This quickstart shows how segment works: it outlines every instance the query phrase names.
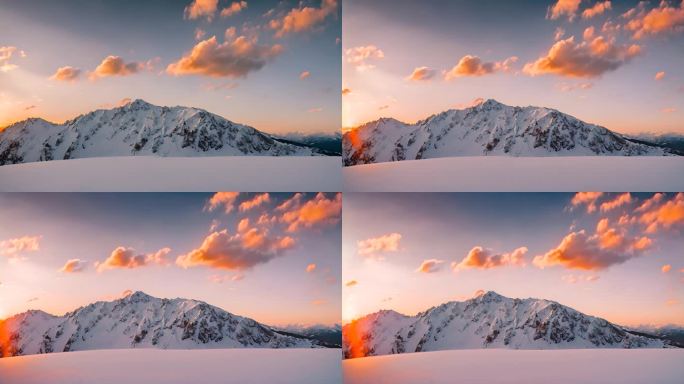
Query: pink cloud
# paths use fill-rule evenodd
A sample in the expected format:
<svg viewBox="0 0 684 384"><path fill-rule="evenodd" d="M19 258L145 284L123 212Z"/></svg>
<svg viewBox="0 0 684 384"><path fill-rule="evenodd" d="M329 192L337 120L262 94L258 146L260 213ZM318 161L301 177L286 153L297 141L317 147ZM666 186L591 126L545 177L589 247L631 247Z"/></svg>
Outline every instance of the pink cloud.
<svg viewBox="0 0 684 384"><path fill-rule="evenodd" d="M641 53L641 45L617 45L613 38L606 38L602 36L598 36L589 41L575 42L574 35L566 39L557 41L546 54L535 61L527 63L523 68L523 72L531 76L550 74L569 77L597 77L614 70L629 62Z"/></svg>
<svg viewBox="0 0 684 384"><path fill-rule="evenodd" d="M572 21L576 16L581 0L558 0L555 4L549 7L547 11L547 18L554 20L559 18L565 15L568 19Z"/></svg>
<svg viewBox="0 0 684 384"><path fill-rule="evenodd" d="M205 18L209 21L212 20L217 10L218 4L218 0L193 0L184 10L184 16L185 18L193 20L201 18Z"/></svg>
<svg viewBox="0 0 684 384"><path fill-rule="evenodd" d="M275 31L275 36L281 38L288 34L306 32L323 23L327 17L337 14L337 0L322 0L320 8L306 6L302 6L292 9L285 15L281 18L272 19L269 23L269 27Z"/></svg>
<svg viewBox="0 0 684 384"><path fill-rule="evenodd" d="M238 192L216 192L210 199L205 207L208 211L212 211L222 206L226 214L230 213L234 208L235 201L238 197L240 193Z"/></svg>
<svg viewBox="0 0 684 384"><path fill-rule="evenodd" d="M246 1L233 1L230 6L223 8L220 13L220 16L226 18L224 17L229 17L234 15L238 13L247 8L248 5Z"/></svg>
<svg viewBox="0 0 684 384"><path fill-rule="evenodd" d="M283 211L279 220L288 225L287 232L295 232L302 228L312 228L316 226L334 224L340 221L341 217L342 197L341 193L337 193L332 197L328 197L323 193L317 193L315 197L304 202L302 194L296 194L290 199L283 203L277 208Z"/></svg>
<svg viewBox="0 0 684 384"><path fill-rule="evenodd" d="M305 269L307 273L311 273L312 272L316 269L317 265L315 263L311 263L310 265L309 263Z"/></svg>
<svg viewBox="0 0 684 384"><path fill-rule="evenodd" d="M248 219L243 219L238 226L237 233L231 234L226 230L211 233L205 238L200 246L186 254L177 257L176 264L184 268L203 266L220 269L243 270L265 263L277 257L282 256L284 252L294 247L296 242L291 236L277 236L270 234L269 230L264 228L250 227Z"/></svg>
<svg viewBox="0 0 684 384"><path fill-rule="evenodd" d="M472 268L481 269L488 269L505 266L522 266L526 265L524 257L528 250L526 247L520 247L509 253L504 253L498 254L490 249L486 249L480 246L477 246L472 248L464 258L459 263L453 262L451 266L455 270L459 270Z"/></svg>
<svg viewBox="0 0 684 384"><path fill-rule="evenodd" d="M40 250L40 241L43 236L21 236L23 237L9 239L0 241L0 254L12 258L16 258L27 252L34 252Z"/></svg>
<svg viewBox="0 0 684 384"><path fill-rule="evenodd" d="M310 72L308 71L303 71L299 76L300 80L303 80L309 77L310 77Z"/></svg>
<svg viewBox="0 0 684 384"><path fill-rule="evenodd" d="M400 242L402 235L398 233L390 233L378 237L362 240L357 242L358 254L365 257L376 257L380 258L382 254L390 252L397 252L399 249Z"/></svg>
<svg viewBox="0 0 684 384"><path fill-rule="evenodd" d="M444 262L444 260L433 259L429 259L423 261L416 271L416 272L425 273L432 273L436 272L440 270L442 265Z"/></svg>
<svg viewBox="0 0 684 384"><path fill-rule="evenodd" d="M666 72L662 71L658 71L660 72L657 72L654 78L657 81L664 79L666 75Z"/></svg>
<svg viewBox="0 0 684 384"><path fill-rule="evenodd" d="M608 10L610 10L612 7L611 1L604 1L595 3L592 7L585 9L582 13L582 19L589 19L602 14Z"/></svg>
<svg viewBox="0 0 684 384"><path fill-rule="evenodd" d="M347 49L345 52L346 61L356 67L356 69L361 71L374 68L375 66L369 62L373 60L379 60L385 58L384 52L375 45L369 45L365 46L359 46Z"/></svg>
<svg viewBox="0 0 684 384"><path fill-rule="evenodd" d="M49 79L59 81L64 81L68 82L77 80L80 75L82 71L80 69L69 66L65 66L57 69L57 71Z"/></svg>
<svg viewBox="0 0 684 384"><path fill-rule="evenodd" d="M168 65L166 69L167 73L175 76L192 75L202 75L212 77L229 77L233 78L246 77L248 73L259 70L276 57L282 53L283 47L277 44L271 46L258 44L257 38L248 38L244 36L239 36L231 40L227 40L223 43L219 44L215 36L201 41L194 46L191 51L175 62Z"/></svg>
<svg viewBox="0 0 684 384"><path fill-rule="evenodd" d="M239 211L244 212L260 206L269 202L270 202L270 194L266 193L255 195L252 199L244 201L239 205Z"/></svg>
<svg viewBox="0 0 684 384"><path fill-rule="evenodd" d="M82 271L86 266L87 264L88 263L84 261L79 259L69 259L65 264L59 271L65 273L73 273Z"/></svg>
<svg viewBox="0 0 684 384"><path fill-rule="evenodd" d="M512 69L512 65L518 61L518 58L514 56L499 62L484 62L479 56L467 55L460 59L458 63L448 71L444 72L444 78L447 80L451 80L459 77L482 76L501 71L508 72Z"/></svg>
<svg viewBox="0 0 684 384"><path fill-rule="evenodd" d="M98 273L108 269L132 269L152 265L167 265L169 262L166 257L171 251L169 247L162 248L153 253L143 254L139 254L134 250L136 249L119 246L113 250L108 258L104 262L96 263Z"/></svg>
<svg viewBox="0 0 684 384"><path fill-rule="evenodd" d="M405 80L412 81L417 81L417 82L430 80L436 75L436 71L427 67L424 66L420 67L416 67L410 75Z"/></svg>

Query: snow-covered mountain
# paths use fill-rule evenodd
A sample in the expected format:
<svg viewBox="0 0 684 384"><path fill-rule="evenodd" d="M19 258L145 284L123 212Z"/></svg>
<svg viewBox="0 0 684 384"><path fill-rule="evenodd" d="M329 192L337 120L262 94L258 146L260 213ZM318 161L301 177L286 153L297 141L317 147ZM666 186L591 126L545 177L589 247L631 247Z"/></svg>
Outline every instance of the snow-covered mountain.
<svg viewBox="0 0 684 384"><path fill-rule="evenodd" d="M553 109L540 107L516 107L505 105L491 99L472 107L460 110L454 109L445 111L413 124L409 124L390 118L384 118L356 127L343 135L343 161L346 166L382 162L458 156L504 155L515 156L569 156L602 155L624 156L676 154L669 149L655 144L633 141L624 136L597 125L585 123L576 118Z"/></svg>
<svg viewBox="0 0 684 384"><path fill-rule="evenodd" d="M322 347L321 343L305 336L280 332L249 318L238 316L200 301L185 299L163 299L152 297L140 291L116 300L96 302L61 316L54 316L44 312L33 310L12 317L0 322L0 356L11 356L84 350L132 348L187 349L226 348L303 348Z"/></svg>
<svg viewBox="0 0 684 384"><path fill-rule="evenodd" d="M633 334L619 326L600 318L589 316L555 302L541 299L511 299L490 291L474 298L461 302L449 302L413 316L407 316L388 309L371 314L343 326L343 349L345 358L427 351L488 348L529 349L617 348L663 348L667 343L657 338Z"/></svg>
<svg viewBox="0 0 684 384"><path fill-rule="evenodd" d="M61 124L55 124L35 117L14 124L0 131L0 165L40 161L95 157L124 156L235 156L242 155L265 156L300 156L323 155L322 151L305 144L279 141L270 135L248 126L235 123L201 109L185 107L166 107L156 106L138 99L120 107L93 111Z"/></svg>

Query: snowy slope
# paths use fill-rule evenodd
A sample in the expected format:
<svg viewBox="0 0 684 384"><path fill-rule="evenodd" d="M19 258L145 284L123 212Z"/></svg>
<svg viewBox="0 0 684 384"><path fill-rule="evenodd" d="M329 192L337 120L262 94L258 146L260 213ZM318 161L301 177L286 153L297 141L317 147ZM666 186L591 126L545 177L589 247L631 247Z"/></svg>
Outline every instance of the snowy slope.
<svg viewBox="0 0 684 384"><path fill-rule="evenodd" d="M299 384L342 383L339 349L246 349L176 350L138 349L83 351L22 356L0 359L0 384L66 384L85 383L108 384L185 384L189 383L208 384Z"/></svg>
<svg viewBox="0 0 684 384"><path fill-rule="evenodd" d="M641 384L645 383L674 384L681 383L684 376L684 349L583 349L561 350L526 350L482 349L478 350L457 350L382 356L345 360L342 364L345 384L363 384L367 383L388 384L418 383L447 384L457 383L480 384L523 384L577 384Z"/></svg>
<svg viewBox="0 0 684 384"><path fill-rule="evenodd" d="M122 298L108 302L101 301L80 308L63 316L53 316L40 311L30 311L5 320L0 323L0 351L3 356L11 356L83 350L133 348L190 349L223 348L285 348L300 347L305 348L318 347L318 343L308 338L282 334L251 319L235 315L200 301L184 299L158 299L139 291Z"/></svg>
<svg viewBox="0 0 684 384"><path fill-rule="evenodd" d="M148 155L163 156L236 156L241 155L264 156L308 156L321 154L318 150L307 146L281 142L251 127L235 123L201 109L185 107L162 107L153 105L141 100L136 100L118 108L97 110L80 116L61 125L34 118L13 124L0 132L0 165L40 161L94 157Z"/></svg>
<svg viewBox="0 0 684 384"><path fill-rule="evenodd" d="M343 161L346 166L371 163L456 156L503 155L516 156L570 156L603 155L626 156L671 154L671 150L657 146L634 142L619 134L600 126L589 124L550 108L508 106L490 99L472 107L461 110L448 110L413 124L407 124L391 118L384 118L365 124L345 133L343 137Z"/></svg>
<svg viewBox="0 0 684 384"><path fill-rule="evenodd" d="M602 319L583 314L575 310L552 301L536 299L510 299L491 291L464 302L449 302L413 316L406 316L393 311L381 311L356 320L343 327L343 349L346 358L414 352L460 349L491 348L532 349L607 348L664 348L663 341L630 334L620 327Z"/></svg>

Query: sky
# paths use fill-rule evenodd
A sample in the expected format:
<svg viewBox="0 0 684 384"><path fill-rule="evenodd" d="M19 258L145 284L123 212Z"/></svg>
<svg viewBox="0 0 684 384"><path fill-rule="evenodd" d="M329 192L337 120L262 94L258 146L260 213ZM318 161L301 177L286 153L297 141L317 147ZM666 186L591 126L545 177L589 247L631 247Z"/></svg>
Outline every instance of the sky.
<svg viewBox="0 0 684 384"><path fill-rule="evenodd" d="M493 291L508 297L550 299L585 313L625 326L678 324L684 326L684 262L682 258L682 242L684 238L684 194L622 193L403 193L345 194L343 213L343 323L383 309L392 309L409 316L449 301L462 301L472 297L479 291Z"/></svg>
<svg viewBox="0 0 684 384"><path fill-rule="evenodd" d="M183 0L117 1L95 0L24 1L0 0L0 128L33 116L60 123L96 109L116 107L130 99L142 99L157 105L199 107L238 123L246 124L270 133L306 132L334 132L338 130L340 113L341 31L340 3L336 0L233 1L229 0Z"/></svg>
<svg viewBox="0 0 684 384"><path fill-rule="evenodd" d="M246 316L269 325L288 325L339 324L341 305L340 298L341 194L246 193L221 192L216 194L196 193L94 193L0 194L0 320L33 308L59 315L99 300L111 300L121 297L128 291L141 291L159 298L183 298L201 300L237 315Z"/></svg>
<svg viewBox="0 0 684 384"><path fill-rule="evenodd" d="M354 127L381 117L393 117L405 122L412 123L448 109L462 109L481 99L495 99L507 105L550 107L621 133L684 133L684 4L681 0L619 1L590 0L530 1L438 1L380 0L376 1L346 0L343 9L343 128Z"/></svg>

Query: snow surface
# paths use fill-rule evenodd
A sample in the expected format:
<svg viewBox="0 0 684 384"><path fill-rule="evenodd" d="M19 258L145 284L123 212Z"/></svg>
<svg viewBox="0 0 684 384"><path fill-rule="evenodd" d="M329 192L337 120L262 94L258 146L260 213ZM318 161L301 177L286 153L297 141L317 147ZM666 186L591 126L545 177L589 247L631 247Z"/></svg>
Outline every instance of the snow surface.
<svg viewBox="0 0 684 384"><path fill-rule="evenodd" d="M0 166L0 192L31 192L35 191L54 192L75 192L178 191L219 191L223 190L289 192L307 191L333 192L342 190L341 165L340 157L328 157L324 156L306 157L234 156L222 157L137 157L97 158L62 160Z"/></svg>
<svg viewBox="0 0 684 384"><path fill-rule="evenodd" d="M684 376L684 349L644 349L634 350L614 349L558 350L461 350L415 353L354 359L342 361L344 384L367 383L540 383L599 383L603 384L652 383L664 384L673 383L681 383Z"/></svg>
<svg viewBox="0 0 684 384"><path fill-rule="evenodd" d="M684 185L684 157L641 157L603 156L551 157L540 158L534 157L478 156L430 159L371 164L346 167L342 170L345 190L351 192L455 192L478 191L500 192L505 191L528 192L571 192L592 190L644 192L663 191L683 191Z"/></svg>
<svg viewBox="0 0 684 384"><path fill-rule="evenodd" d="M137 383L155 384L196 383L206 384L219 383L341 383L340 349L307 349L275 350L269 349L177 350L130 349L60 353L4 358L0 358L0 382L16 384L65 384L88 383L108 384Z"/></svg>

